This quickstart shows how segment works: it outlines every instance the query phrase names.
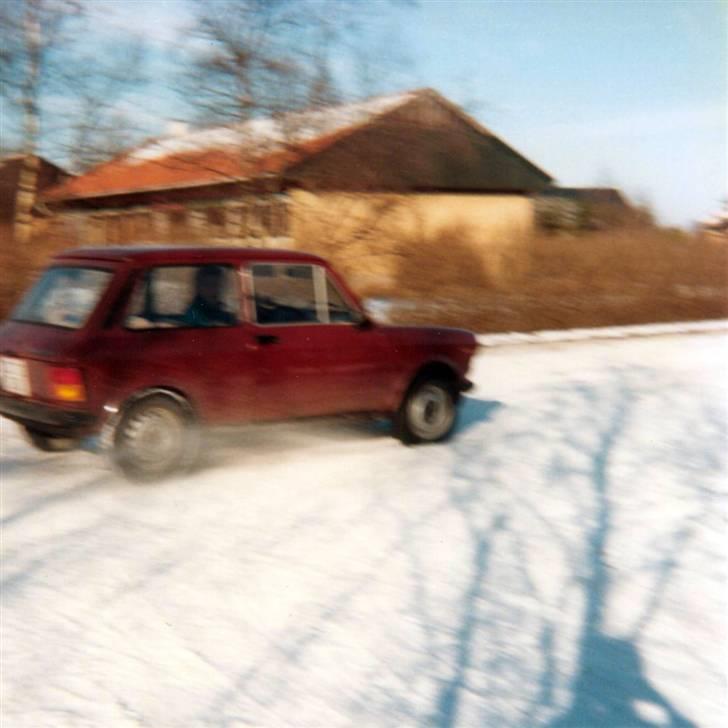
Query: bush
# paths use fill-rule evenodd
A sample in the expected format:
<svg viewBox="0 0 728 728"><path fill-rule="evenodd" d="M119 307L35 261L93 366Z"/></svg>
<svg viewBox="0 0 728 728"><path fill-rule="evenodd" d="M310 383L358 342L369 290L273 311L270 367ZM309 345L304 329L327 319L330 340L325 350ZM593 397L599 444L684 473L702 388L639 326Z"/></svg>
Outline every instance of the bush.
<svg viewBox="0 0 728 728"><path fill-rule="evenodd" d="M728 245L717 241L701 239L683 232L641 227L567 235L540 235L506 249L508 254L493 253L500 261L498 276L484 274L482 257L470 238L453 231L412 246L413 253L403 258L389 296L410 302L394 313L395 321L460 326L480 331L529 331L550 328L588 327L728 317Z"/></svg>
<svg viewBox="0 0 728 728"><path fill-rule="evenodd" d="M0 284L0 320L8 316L20 297L54 254L74 244L41 219L36 225L32 238L27 244L21 246L15 244L12 238L12 227L4 224L0 230L0 269L2 273Z"/></svg>

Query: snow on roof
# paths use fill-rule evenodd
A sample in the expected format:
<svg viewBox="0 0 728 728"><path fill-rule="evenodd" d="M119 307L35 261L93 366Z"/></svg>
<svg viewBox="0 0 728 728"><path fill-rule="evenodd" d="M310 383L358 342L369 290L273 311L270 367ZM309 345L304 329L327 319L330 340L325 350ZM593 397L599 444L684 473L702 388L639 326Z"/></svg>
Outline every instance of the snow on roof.
<svg viewBox="0 0 728 728"><path fill-rule="evenodd" d="M133 164L176 154L216 149L228 149L246 147L254 147L269 151L279 149L285 144L299 144L367 121L373 117L391 110L414 98L412 92L378 97L363 102L347 104L318 110L288 113L279 119L265 118L255 118L241 124L192 131L182 134L175 134L153 140L128 155L129 164Z"/></svg>
<svg viewBox="0 0 728 728"><path fill-rule="evenodd" d="M728 226L728 202L726 202L721 209L712 215L709 216L698 221L698 225L704 229L709 230L725 230Z"/></svg>
<svg viewBox="0 0 728 728"><path fill-rule="evenodd" d="M403 105L415 98L418 91L376 97L368 100L312 111L292 112L277 118L257 118L238 124L171 134L151 140L136 149L121 155L50 191L45 199L52 200L91 197L145 190L227 182L279 171L298 154L314 153L349 130Z"/></svg>

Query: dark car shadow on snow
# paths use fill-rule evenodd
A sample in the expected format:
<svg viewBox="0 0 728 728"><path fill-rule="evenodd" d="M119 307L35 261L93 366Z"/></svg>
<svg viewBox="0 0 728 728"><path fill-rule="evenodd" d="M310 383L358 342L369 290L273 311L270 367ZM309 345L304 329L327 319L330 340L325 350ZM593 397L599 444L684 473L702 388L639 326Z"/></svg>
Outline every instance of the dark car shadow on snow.
<svg viewBox="0 0 728 728"><path fill-rule="evenodd" d="M306 449L336 445L355 446L363 442L386 439L393 437L392 424L389 418L382 416L351 415L340 417L322 417L281 422L259 423L246 426L214 429L206 432L204 454L199 466L203 470L243 462L247 459L264 457L270 459L275 456L292 455ZM502 407L502 403L464 396L460 404L457 423L453 436L457 437L480 423L488 421L498 409Z"/></svg>
<svg viewBox="0 0 728 728"><path fill-rule="evenodd" d="M502 402L487 400L467 396L462 398L456 429L454 434L456 436L470 429L479 423L488 421L504 406Z"/></svg>

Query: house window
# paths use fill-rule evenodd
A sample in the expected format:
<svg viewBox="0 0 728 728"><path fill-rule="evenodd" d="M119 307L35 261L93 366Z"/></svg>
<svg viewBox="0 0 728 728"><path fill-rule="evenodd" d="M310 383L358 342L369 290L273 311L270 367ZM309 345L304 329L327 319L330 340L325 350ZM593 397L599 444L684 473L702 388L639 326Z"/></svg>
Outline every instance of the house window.
<svg viewBox="0 0 728 728"><path fill-rule="evenodd" d="M205 213L206 215L206 222L209 229L216 232L223 232L225 225L225 210L217 207L211 207L206 209Z"/></svg>
<svg viewBox="0 0 728 728"><path fill-rule="evenodd" d="M286 200L278 195L258 199L250 208L251 221L250 234L257 237L276 237L288 235L288 212Z"/></svg>
<svg viewBox="0 0 728 728"><path fill-rule="evenodd" d="M151 233L151 215L146 212L138 213L135 217L135 233L138 240L145 239L149 237Z"/></svg>
<svg viewBox="0 0 728 728"><path fill-rule="evenodd" d="M97 244L105 242L104 232L105 234L104 223L104 219L99 217L90 217L87 221L86 241L93 244Z"/></svg>
<svg viewBox="0 0 728 728"><path fill-rule="evenodd" d="M239 210L239 233L242 238L248 237L249 233L249 222L250 218L248 205L243 205L238 208Z"/></svg>
<svg viewBox="0 0 728 728"><path fill-rule="evenodd" d="M252 204L246 207L246 220L247 224L245 230L247 236L256 238L260 237L264 234L263 221L263 204L258 199Z"/></svg>
<svg viewBox="0 0 728 728"><path fill-rule="evenodd" d="M263 201L257 205L259 217L259 227L262 234L265 235L271 234L272 210L271 204L267 201Z"/></svg>
<svg viewBox="0 0 728 728"><path fill-rule="evenodd" d="M268 230L270 235L276 237L287 236L289 233L288 227L289 223L288 218L288 207L287 202L284 198L281 197L271 200L270 207L270 218Z"/></svg>
<svg viewBox="0 0 728 728"><path fill-rule="evenodd" d="M120 242L127 243L134 241L134 220L135 216L132 214L125 214L120 217Z"/></svg>
<svg viewBox="0 0 728 728"><path fill-rule="evenodd" d="M169 213L169 227L170 235L174 237L186 234L187 230L186 231L187 215L185 210L177 210Z"/></svg>
<svg viewBox="0 0 728 728"><path fill-rule="evenodd" d="M117 244L121 242L120 233L120 218L116 215L106 217L106 242L110 244Z"/></svg>

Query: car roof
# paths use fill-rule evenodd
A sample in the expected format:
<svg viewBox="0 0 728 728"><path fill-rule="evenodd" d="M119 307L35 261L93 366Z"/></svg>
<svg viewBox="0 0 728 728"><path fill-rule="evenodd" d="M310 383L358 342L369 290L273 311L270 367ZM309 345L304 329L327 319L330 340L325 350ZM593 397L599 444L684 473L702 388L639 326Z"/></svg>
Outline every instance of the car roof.
<svg viewBox="0 0 728 728"><path fill-rule="evenodd" d="M94 261L160 263L243 262L250 260L274 262L278 261L289 262L289 261L325 264L324 260L318 256L299 251L280 249L240 247L219 247L184 245L174 246L159 246L139 245L131 246L92 247L73 249L60 252L53 259L58 261L68 259Z"/></svg>

